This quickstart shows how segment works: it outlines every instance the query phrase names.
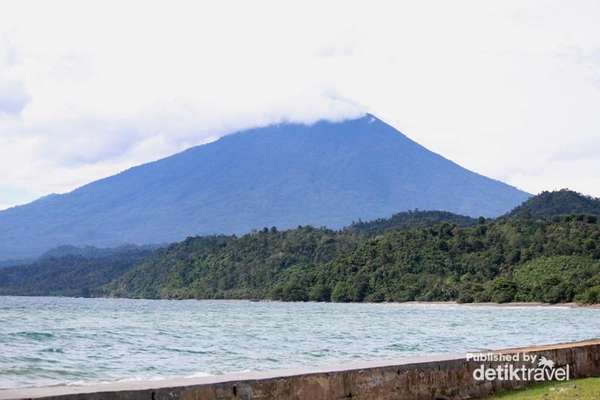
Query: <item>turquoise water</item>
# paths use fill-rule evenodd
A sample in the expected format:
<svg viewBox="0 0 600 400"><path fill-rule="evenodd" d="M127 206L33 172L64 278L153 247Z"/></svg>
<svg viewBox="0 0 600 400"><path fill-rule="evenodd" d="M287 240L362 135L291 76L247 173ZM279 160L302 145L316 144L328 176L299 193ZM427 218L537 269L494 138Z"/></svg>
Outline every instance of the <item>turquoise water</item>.
<svg viewBox="0 0 600 400"><path fill-rule="evenodd" d="M600 309L549 307L518 307L466 306L439 304L348 304L223 301L191 301L0 297L0 388L93 383L127 380L198 376L231 372L340 364L350 360L378 360L410 356L581 340L600 336Z"/></svg>

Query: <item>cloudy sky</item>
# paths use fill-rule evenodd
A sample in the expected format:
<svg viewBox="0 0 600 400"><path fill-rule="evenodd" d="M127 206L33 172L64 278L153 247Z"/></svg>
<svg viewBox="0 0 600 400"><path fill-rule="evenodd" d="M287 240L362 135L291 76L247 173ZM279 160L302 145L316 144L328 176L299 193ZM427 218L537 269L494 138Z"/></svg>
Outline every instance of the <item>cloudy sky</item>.
<svg viewBox="0 0 600 400"><path fill-rule="evenodd" d="M532 193L564 186L600 197L600 2L594 1L362 1L236 1L153 2L9 1L3 1L0 16L0 209L32 200L45 194L66 192L93 180L216 138L238 129L285 120L312 122L320 118L343 119L369 111L390 123L416 141L470 169L507 182Z"/></svg>

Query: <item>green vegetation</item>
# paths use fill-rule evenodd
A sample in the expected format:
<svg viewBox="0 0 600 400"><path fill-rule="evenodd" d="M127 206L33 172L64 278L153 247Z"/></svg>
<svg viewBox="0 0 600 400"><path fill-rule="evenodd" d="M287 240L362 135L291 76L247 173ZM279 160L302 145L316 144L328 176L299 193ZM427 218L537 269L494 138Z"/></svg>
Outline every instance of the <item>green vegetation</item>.
<svg viewBox="0 0 600 400"><path fill-rule="evenodd" d="M435 224L444 222L453 224L463 227L475 225L479 220L467 216L459 215L444 211L420 211L416 210L414 211L402 212L395 214L390 218L385 219L383 218L368 222L359 221L354 223L346 229L349 230L372 234L385 232L390 230L422 227L427 227Z"/></svg>
<svg viewBox="0 0 600 400"><path fill-rule="evenodd" d="M436 301L483 302L540 301L552 303L578 301L595 303L599 300L600 287L600 225L596 218L584 215L559 217L550 220L504 219L493 221L481 220L473 226L462 227L449 223L436 223L428 227L385 230L381 233L370 234L354 229L335 231L306 227L280 232L275 229L267 229L240 237L222 236L191 238L158 252L108 286L106 293L113 296L162 298L250 298L295 301L377 302L382 301Z"/></svg>
<svg viewBox="0 0 600 400"><path fill-rule="evenodd" d="M514 391L510 391L502 394L493 396L488 398L490 400L572 400L595 400L600 399L600 378L588 378L578 380L558 383L552 382L536 385L532 387Z"/></svg>
<svg viewBox="0 0 600 400"><path fill-rule="evenodd" d="M600 216L600 200L592 197L583 195L579 193L565 189L552 192L545 191L531 198L518 207L517 207L508 214L509 217L532 218L536 218L578 214L583 214Z"/></svg>
<svg viewBox="0 0 600 400"><path fill-rule="evenodd" d="M580 202L568 203L573 199L572 192L561 191L536 199L528 200L521 208L530 210L526 216L519 212L495 220L470 218L437 211L415 211L396 214L392 218L356 223L340 231L306 226L284 231L268 228L239 237L221 235L190 238L162 249L123 248L119 251L66 247L55 249L31 265L0 269L0 294L71 295L112 296L141 298L264 299L291 301L378 302L426 301L493 302L600 303L600 222L597 215L569 214L569 204L579 211ZM600 201L583 198L591 211Z"/></svg>
<svg viewBox="0 0 600 400"><path fill-rule="evenodd" d="M114 249L100 249L89 247L84 248L64 247L58 248L47 253L38 260L32 264L7 267L0 270L0 295L56 295L80 297L96 296L101 295L100 289L103 285L120 276L153 252L151 247L124 246Z"/></svg>
<svg viewBox="0 0 600 400"><path fill-rule="evenodd" d="M533 301L538 302L557 303L575 300L582 303L596 303L600 302L598 295L600 291L600 261L578 256L556 256L552 257L542 257L526 263L515 270L513 274L515 285L518 289L514 296L514 300L518 301L529 302Z"/></svg>

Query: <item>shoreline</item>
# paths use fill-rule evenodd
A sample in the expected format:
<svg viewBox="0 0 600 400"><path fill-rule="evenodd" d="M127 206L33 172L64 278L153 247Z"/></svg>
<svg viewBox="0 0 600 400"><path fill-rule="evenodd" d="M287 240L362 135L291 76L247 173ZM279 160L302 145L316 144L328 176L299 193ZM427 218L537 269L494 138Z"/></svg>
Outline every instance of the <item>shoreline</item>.
<svg viewBox="0 0 600 400"><path fill-rule="evenodd" d="M439 302L431 302L411 301L413 302L393 303L396 304L438 304L443 305L443 304L463 306L480 307L484 306L495 307L551 307L574 308L583 308L600 309L600 304L584 304L569 302L571 303L553 303L531 302L520 302L500 303L486 302L460 303L455 301Z"/></svg>
<svg viewBox="0 0 600 400"><path fill-rule="evenodd" d="M362 304L401 305L450 305L470 307L552 307L570 308L600 309L600 304L587 304L571 302L567 303L520 302L495 303L493 302L482 302L462 303L455 301L417 301L395 302L326 302L304 301L287 301L267 299L237 299L233 298L227 299L218 299L170 298L148 298L114 297L103 296L93 297L79 297L54 295L30 295L0 294L0 297L42 298L88 299L127 300L162 301L204 301L227 302L240 301L258 303L292 303L300 304L304 303L317 304L351 304L358 305Z"/></svg>

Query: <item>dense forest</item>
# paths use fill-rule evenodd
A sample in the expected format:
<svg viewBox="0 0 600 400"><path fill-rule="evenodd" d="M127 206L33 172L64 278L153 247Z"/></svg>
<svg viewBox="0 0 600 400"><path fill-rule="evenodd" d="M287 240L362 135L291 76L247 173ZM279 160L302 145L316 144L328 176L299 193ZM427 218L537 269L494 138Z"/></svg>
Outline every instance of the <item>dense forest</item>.
<svg viewBox="0 0 600 400"><path fill-rule="evenodd" d="M252 298L294 301L337 301L341 302L421 301L498 302L522 301L565 302L598 302L600 291L600 226L596 216L580 215L533 221L529 220L507 219L494 222L481 221L476 225L464 228L450 223L438 223L428 227L388 230L381 234L369 235L350 230L338 232L307 227L282 232L268 228L242 237L222 236L192 238L159 251L107 287L106 295L154 298Z"/></svg>
<svg viewBox="0 0 600 400"><path fill-rule="evenodd" d="M545 191L525 202L508 213L507 217L533 218L548 217L566 215L586 214L600 216L600 200L590 196L586 196L576 192L566 189L561 190L552 192Z"/></svg>
<svg viewBox="0 0 600 400"><path fill-rule="evenodd" d="M425 227L444 222L454 224L461 227L470 226L476 224L479 220L467 216L459 215L444 211L421 211L415 210L411 211L398 213L389 218L382 218L367 222L359 221L346 228L348 230L358 231L371 234L380 233L390 230Z"/></svg>
<svg viewBox="0 0 600 400"><path fill-rule="evenodd" d="M112 249L100 249L92 247L79 248L70 246L62 246L45 254L33 263L21 265L14 265L0 270L0 295L56 295L80 297L98 296L102 294L102 286L118 277L144 259L151 255L155 248L151 246L138 247L134 246L124 246Z"/></svg>
<svg viewBox="0 0 600 400"><path fill-rule="evenodd" d="M226 235L195 237L155 250L127 263L120 263L118 255L104 261L99 257L91 264L74 261L59 267L61 257L85 257L80 254L46 258L54 261L57 273L52 277L48 272L41 281L37 272L15 267L0 271L0 293L7 293L5 281L7 272L23 276L20 282L13 277L11 282L24 285L22 294L74 294L148 298L251 299L267 299L291 301L379 302L390 301L408 301L509 302L516 301L600 303L600 200L585 197L573 192L562 191L542 194L529 200L513 212L495 220L470 218L443 212L415 211L396 214L390 218L356 223L340 231L306 226L284 231L269 227L239 237ZM87 292L77 294L79 274L83 278ZM576 210L584 213L571 213L570 204ZM47 288L38 291L36 285ZM58 281L51 291L53 280Z"/></svg>

